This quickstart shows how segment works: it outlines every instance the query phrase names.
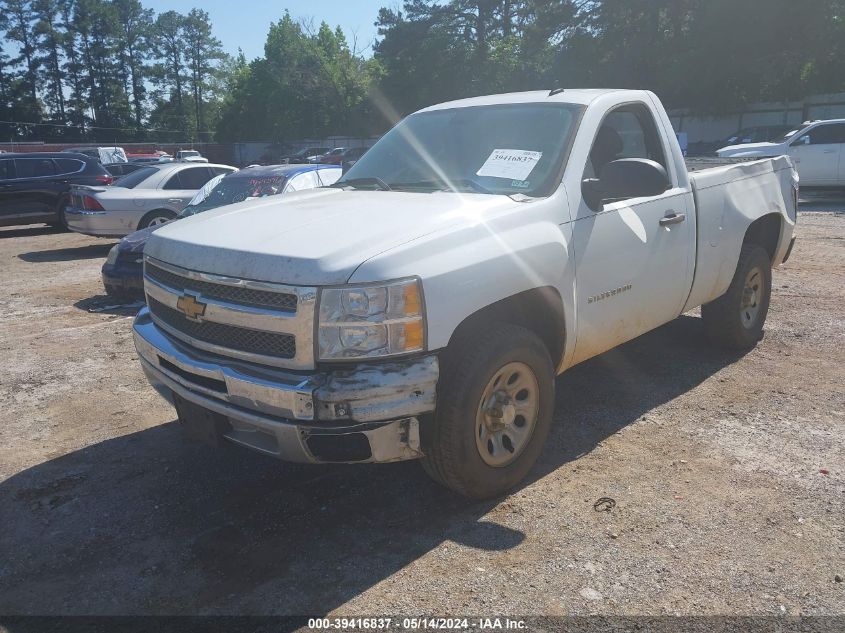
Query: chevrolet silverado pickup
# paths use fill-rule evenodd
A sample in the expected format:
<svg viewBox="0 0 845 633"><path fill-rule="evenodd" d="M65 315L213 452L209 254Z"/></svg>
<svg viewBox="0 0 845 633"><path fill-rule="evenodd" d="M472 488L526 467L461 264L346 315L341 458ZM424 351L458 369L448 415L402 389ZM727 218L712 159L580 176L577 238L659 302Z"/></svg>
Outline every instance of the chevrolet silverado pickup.
<svg viewBox="0 0 845 633"><path fill-rule="evenodd" d="M231 205L162 227L151 236L145 251L145 291L148 305L134 321L134 339L144 372L157 391L173 403L187 434L214 444L229 441L285 460L314 463L388 462L419 458L431 477L465 496L496 497L523 480L539 456L552 424L556 375L700 306L705 331L715 342L734 349L752 348L760 338L769 306L772 270L790 255L796 218L798 179L788 156L727 163L708 158L686 165L665 110L655 95L647 91L569 89L479 97L428 107L402 120L330 187Z"/></svg>

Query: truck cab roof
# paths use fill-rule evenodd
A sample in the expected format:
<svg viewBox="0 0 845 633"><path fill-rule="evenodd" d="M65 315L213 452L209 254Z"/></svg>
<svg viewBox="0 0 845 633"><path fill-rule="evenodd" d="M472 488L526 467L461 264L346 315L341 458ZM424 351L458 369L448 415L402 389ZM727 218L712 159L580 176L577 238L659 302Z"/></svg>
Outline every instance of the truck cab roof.
<svg viewBox="0 0 845 633"><path fill-rule="evenodd" d="M461 107L468 107L522 103L564 103L586 105L601 97L609 94L630 93L631 98L637 100L643 100L648 93L642 90L602 89L565 89L558 92L547 90L508 93L475 97L451 101L424 108L419 112L424 112Z"/></svg>

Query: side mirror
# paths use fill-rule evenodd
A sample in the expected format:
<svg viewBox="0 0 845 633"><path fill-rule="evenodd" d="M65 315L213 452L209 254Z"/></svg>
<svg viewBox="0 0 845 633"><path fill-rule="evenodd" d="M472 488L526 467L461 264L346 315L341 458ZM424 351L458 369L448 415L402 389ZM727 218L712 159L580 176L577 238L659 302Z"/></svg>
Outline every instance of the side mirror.
<svg viewBox="0 0 845 633"><path fill-rule="evenodd" d="M342 173L343 174L345 175L350 168L354 165L356 161L354 160L350 160L348 161L344 161L341 163Z"/></svg>
<svg viewBox="0 0 845 633"><path fill-rule="evenodd" d="M810 137L809 135L805 135L799 138L799 143L805 145L809 145L811 141Z"/></svg>
<svg viewBox="0 0 845 633"><path fill-rule="evenodd" d="M658 163L647 159L630 158L616 160L605 165L601 172L599 179L585 179L582 183L582 195L589 208L594 211L600 211L604 201L614 201L642 197L649 197L659 195L669 189L670 182L665 168Z"/></svg>

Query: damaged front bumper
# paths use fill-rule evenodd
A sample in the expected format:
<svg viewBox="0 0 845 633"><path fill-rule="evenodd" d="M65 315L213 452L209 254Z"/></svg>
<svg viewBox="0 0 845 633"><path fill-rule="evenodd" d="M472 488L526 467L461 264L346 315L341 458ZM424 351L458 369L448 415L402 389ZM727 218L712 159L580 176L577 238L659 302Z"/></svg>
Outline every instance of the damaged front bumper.
<svg viewBox="0 0 845 633"><path fill-rule="evenodd" d="M226 439L287 461L317 463L340 462L390 462L421 457L420 438L420 416L434 411L436 387L439 372L437 356L431 355L400 361L361 364L356 367L307 373L291 372L221 357L191 348L165 335L152 321L145 307L136 318L133 326L135 343L144 372L154 388L169 401L186 401L226 420L221 434Z"/></svg>

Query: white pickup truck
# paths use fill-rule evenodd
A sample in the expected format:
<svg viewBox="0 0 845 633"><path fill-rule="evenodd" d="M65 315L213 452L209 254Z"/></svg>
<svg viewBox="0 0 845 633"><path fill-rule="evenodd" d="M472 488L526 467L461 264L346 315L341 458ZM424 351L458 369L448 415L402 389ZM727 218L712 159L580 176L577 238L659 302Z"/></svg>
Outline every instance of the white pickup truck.
<svg viewBox="0 0 845 633"><path fill-rule="evenodd" d="M717 342L733 348L751 348L760 338L770 299L771 271L790 255L796 218L798 180L788 157L687 169L667 115L654 93L628 90L558 90L481 97L438 105L417 112L396 125L332 187L227 206L156 230L146 247L145 288L148 306L134 321L134 338L144 371L154 387L173 403L188 434L216 443L224 439L282 459L303 462L385 462L418 458L435 479L463 494L480 498L495 496L518 484L538 458L552 423L556 374L655 328L700 305L707 333Z"/></svg>

